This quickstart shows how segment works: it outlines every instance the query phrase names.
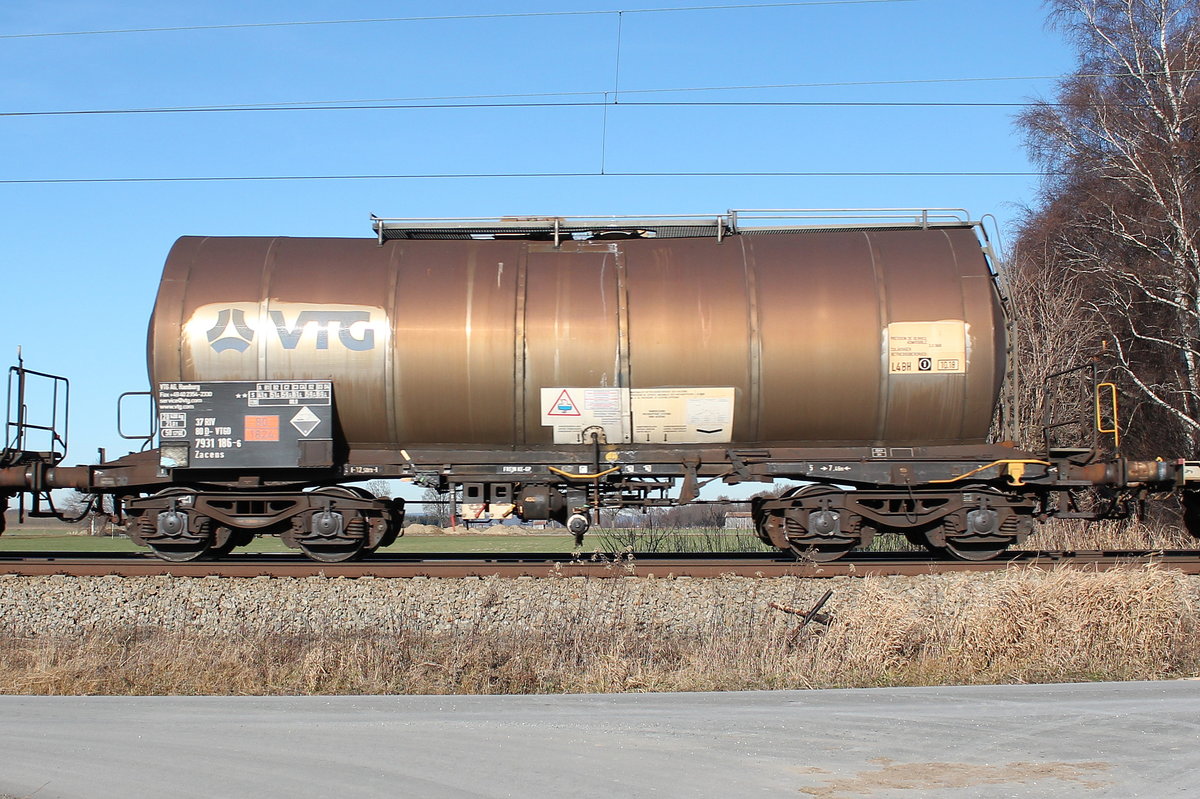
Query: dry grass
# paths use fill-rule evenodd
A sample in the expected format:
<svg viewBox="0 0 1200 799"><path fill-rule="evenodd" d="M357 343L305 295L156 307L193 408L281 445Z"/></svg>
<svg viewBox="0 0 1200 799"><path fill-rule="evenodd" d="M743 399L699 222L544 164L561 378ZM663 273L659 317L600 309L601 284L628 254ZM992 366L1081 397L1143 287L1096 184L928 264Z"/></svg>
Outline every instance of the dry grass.
<svg viewBox="0 0 1200 799"><path fill-rule="evenodd" d="M1045 551L1061 550L1068 551L1150 551L1166 549L1200 550L1200 541L1185 531L1180 524L1162 521L1153 523L1130 520L1092 522L1067 519L1052 519L1037 525L1034 532L1021 544L1010 548L1016 550ZM868 549L876 551L921 551L923 547L913 545L900 535L890 534L876 537Z"/></svg>
<svg viewBox="0 0 1200 799"><path fill-rule="evenodd" d="M774 547L764 544L752 529L731 529L712 527L699 527L685 528L663 527L659 528L596 528L589 534L603 551L617 553L627 551L642 553L739 552L777 552Z"/></svg>
<svg viewBox="0 0 1200 799"><path fill-rule="evenodd" d="M993 575L903 579L871 578L841 583L830 606L836 617L826 630L803 634L794 648L786 644L792 619L757 602L716 607L711 615L681 632L634 622L632 616L610 610L629 598L625 580L604 581L606 611L551 600L527 610L534 622L524 631L502 631L487 623L488 601L474 609L476 622L452 633L411 629L382 635L333 630L299 637L250 632L225 637L151 629L97 630L79 639L0 637L0 694L400 694L684 691L1179 678L1195 676L1200 668L1200 641L1195 580L1158 568L1140 567L1108 572L1011 570ZM802 605L814 586L797 580L797 597Z"/></svg>
<svg viewBox="0 0 1200 799"><path fill-rule="evenodd" d="M1180 524L1167 522L1145 523L1132 520L1095 522L1053 519L1036 527L1036 531L1021 545L1013 548L1027 550L1071 550L1141 551L1164 549L1200 549L1200 542L1184 530ZM728 530L720 528L608 529L594 530L592 536L604 551L619 552L628 548L641 553L670 552L699 552L776 551L771 547L763 544L752 530ZM923 547L911 544L901 534L878 535L867 549L871 551L924 551Z"/></svg>
<svg viewBox="0 0 1200 799"><path fill-rule="evenodd" d="M1132 520L1096 522L1091 523L1075 520L1061 520L1055 519L1038 526L1037 531L1017 549L1049 550L1105 550L1112 551L1127 550L1190 549L1200 548L1200 542L1184 530L1180 524L1160 523L1145 523Z"/></svg>

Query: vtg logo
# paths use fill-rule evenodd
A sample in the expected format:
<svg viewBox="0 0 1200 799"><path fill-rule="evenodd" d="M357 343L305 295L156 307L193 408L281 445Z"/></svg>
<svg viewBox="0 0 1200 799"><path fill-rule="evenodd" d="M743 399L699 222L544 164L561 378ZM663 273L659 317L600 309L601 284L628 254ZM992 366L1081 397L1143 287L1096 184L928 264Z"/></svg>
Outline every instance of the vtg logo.
<svg viewBox="0 0 1200 799"><path fill-rule="evenodd" d="M207 338L213 350L219 353L232 349L240 353L245 351L253 340L254 332L246 323L244 311L240 309L226 309L219 310L214 326L207 331ZM228 330L232 325L233 331Z"/></svg>
<svg viewBox="0 0 1200 799"><path fill-rule="evenodd" d="M283 349L295 351L311 324L315 334L314 348L318 350L329 350L331 333L335 333L339 343L347 349L354 351L367 351L375 348L375 330L370 326L371 316L369 311L304 310L297 314L293 323L289 324L281 310L270 310L268 314L271 325L265 329L273 329ZM236 308L225 308L218 311L215 323L205 333L211 349L218 353L230 350L245 352L255 340L256 330L247 323L245 310ZM354 328L361 325L357 336Z"/></svg>

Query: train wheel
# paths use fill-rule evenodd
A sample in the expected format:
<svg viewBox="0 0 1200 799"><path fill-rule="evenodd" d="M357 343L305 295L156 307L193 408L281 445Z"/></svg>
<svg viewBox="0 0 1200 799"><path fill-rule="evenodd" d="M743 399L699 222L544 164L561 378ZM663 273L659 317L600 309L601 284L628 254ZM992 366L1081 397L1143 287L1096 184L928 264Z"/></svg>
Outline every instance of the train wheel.
<svg viewBox="0 0 1200 799"><path fill-rule="evenodd" d="M1015 539L1007 537L947 537L946 544L941 550L957 559L967 561L984 561L997 557L1015 543Z"/></svg>
<svg viewBox="0 0 1200 799"><path fill-rule="evenodd" d="M959 560L972 561L982 561L996 557L1016 542L1016 538L1003 535L968 534L956 529L952 532L948 532L939 526L931 529L915 530L907 530L902 533L911 544L922 547L939 557L952 557ZM931 534L939 539L938 544L930 540Z"/></svg>
<svg viewBox="0 0 1200 799"><path fill-rule="evenodd" d="M986 486L969 486L964 490L963 497L968 504L966 508L945 518L941 530L936 531L944 541L943 552L957 559L968 561L983 561L997 557L1019 540L1016 535L1023 522L1003 495Z"/></svg>
<svg viewBox="0 0 1200 799"><path fill-rule="evenodd" d="M797 510L785 512L785 525L789 547L800 559L820 563L831 562L841 558L860 544L861 517L847 512L842 508L842 490L827 486L809 486L795 489L785 494L784 498L797 500Z"/></svg>
<svg viewBox="0 0 1200 799"><path fill-rule="evenodd" d="M832 541L817 539L791 539L791 549L798 559L820 563L834 562L855 548L858 544L858 540L838 540Z"/></svg>
<svg viewBox="0 0 1200 799"><path fill-rule="evenodd" d="M158 558L171 562L186 562L193 561L207 557L211 551L213 540L210 530L211 525L206 517L199 525L199 532L183 534L178 537L170 537L162 536L146 542Z"/></svg>
<svg viewBox="0 0 1200 799"><path fill-rule="evenodd" d="M169 508L154 515L143 516L138 523L142 529L140 536L158 558L172 562L190 562L206 556L213 544L212 520L206 516L199 515L176 503L173 499Z"/></svg>
<svg viewBox="0 0 1200 799"><path fill-rule="evenodd" d="M321 542L305 539L298 542L301 549L308 557L319 562L334 563L352 560L361 556L365 550L365 539L351 540L353 541L341 540L326 542Z"/></svg>
<svg viewBox="0 0 1200 799"><path fill-rule="evenodd" d="M335 486L312 492L318 496L328 498L324 509L316 511L309 520L307 530L301 535L295 536L295 542L307 557L320 562L331 563L348 561L359 557L367 551L367 522L358 511L338 506L337 499L347 497L358 499L363 498L362 494L349 487Z"/></svg>
<svg viewBox="0 0 1200 799"><path fill-rule="evenodd" d="M208 555L210 551L207 541L168 542L164 541L151 541L148 545L158 558L171 562L186 562L198 560Z"/></svg>

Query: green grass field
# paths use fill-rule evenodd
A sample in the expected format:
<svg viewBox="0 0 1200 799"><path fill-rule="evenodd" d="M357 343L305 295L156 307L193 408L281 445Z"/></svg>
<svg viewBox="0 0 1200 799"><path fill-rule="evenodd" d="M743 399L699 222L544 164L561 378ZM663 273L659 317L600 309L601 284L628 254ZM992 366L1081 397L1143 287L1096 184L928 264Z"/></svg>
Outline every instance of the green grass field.
<svg viewBox="0 0 1200 799"><path fill-rule="evenodd" d="M629 548L639 552L705 552L768 551L749 530L685 529L619 530L595 529L585 537L582 552L621 552ZM572 536L564 531L557 533L496 535L492 534L434 535L403 536L380 553L473 552L519 553L528 552L551 553L570 553L576 549ZM0 552L45 551L68 552L125 552L146 551L123 536L87 536L65 527L28 527L12 525L0 539ZM264 537L234 551L244 553L292 552L275 537Z"/></svg>
<svg viewBox="0 0 1200 799"><path fill-rule="evenodd" d="M140 549L125 537L114 537L66 534L59 530L48 530L11 528L0 536L0 552L40 551L81 552L125 552Z"/></svg>
<svg viewBox="0 0 1200 799"><path fill-rule="evenodd" d="M553 552L570 553L574 548L572 537L566 533L559 535L516 535L510 536L488 535L409 536L398 539L396 543L380 552ZM124 552L147 551L122 536L113 537L71 534L59 529L32 529L11 528L0 537L0 552L44 551L67 552ZM292 552L275 537L258 538L251 544L234 551L246 553ZM585 541L584 551L590 552L600 544L597 538Z"/></svg>

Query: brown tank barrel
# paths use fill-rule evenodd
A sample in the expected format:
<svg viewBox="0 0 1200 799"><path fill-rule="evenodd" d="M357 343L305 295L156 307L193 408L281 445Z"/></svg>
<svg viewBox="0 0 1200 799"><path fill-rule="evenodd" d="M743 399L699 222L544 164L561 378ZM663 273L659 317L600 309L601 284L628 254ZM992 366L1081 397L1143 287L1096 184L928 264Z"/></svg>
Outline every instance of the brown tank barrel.
<svg viewBox="0 0 1200 799"><path fill-rule="evenodd" d="M588 429L602 428L608 443L861 444L957 444L985 440L1004 374L1005 325L997 290L973 228L965 225L920 229L851 229L697 237L543 241L514 238L477 239L181 238L167 258L148 338L151 382L333 379L341 426L352 444L524 446L579 442Z"/></svg>

